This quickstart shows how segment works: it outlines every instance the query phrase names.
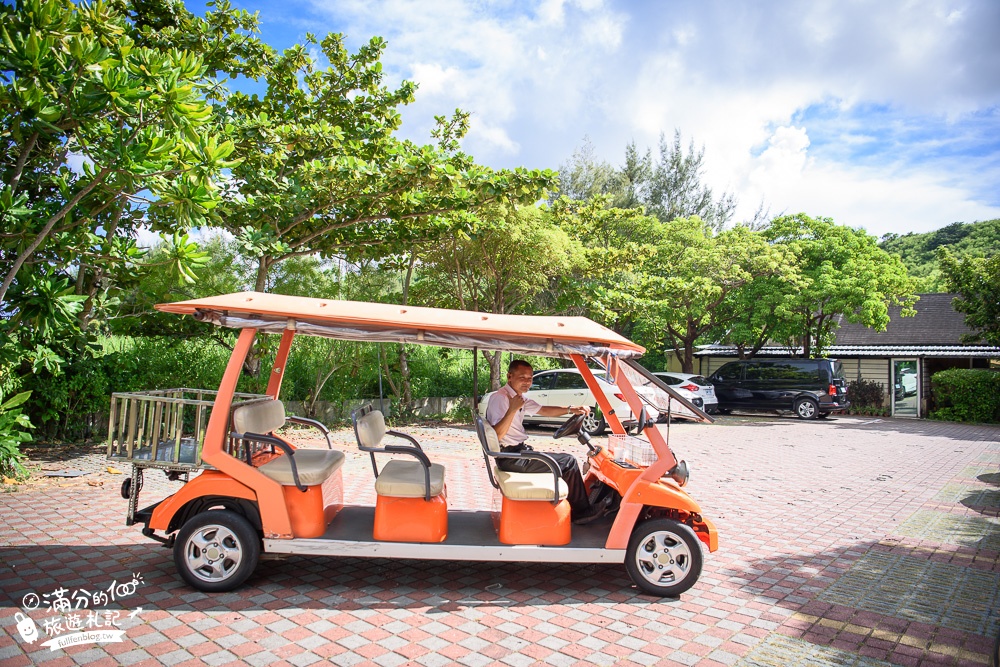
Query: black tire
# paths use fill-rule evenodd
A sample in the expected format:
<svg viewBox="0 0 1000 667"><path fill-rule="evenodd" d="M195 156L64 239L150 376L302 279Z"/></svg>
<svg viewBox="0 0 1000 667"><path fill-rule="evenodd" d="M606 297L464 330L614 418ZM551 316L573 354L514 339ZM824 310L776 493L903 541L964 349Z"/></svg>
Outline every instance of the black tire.
<svg viewBox="0 0 1000 667"><path fill-rule="evenodd" d="M595 407L592 410L590 415L585 419L581 430L592 436L598 436L604 433L607 427L607 423L599 409Z"/></svg>
<svg viewBox="0 0 1000 667"><path fill-rule="evenodd" d="M802 419L816 419L819 413L818 403L813 398L800 398L794 402L793 410L798 418Z"/></svg>
<svg viewBox="0 0 1000 667"><path fill-rule="evenodd" d="M721 408L721 407L717 409L718 414L724 415L728 415L731 414L732 410L728 408Z"/></svg>
<svg viewBox="0 0 1000 667"><path fill-rule="evenodd" d="M697 581L701 574L703 563L702 545L692 529L685 525L669 519L652 519L635 526L626 551L625 564L629 576L638 587L648 594L661 597L675 597L689 590Z"/></svg>
<svg viewBox="0 0 1000 667"><path fill-rule="evenodd" d="M244 517L229 510L210 510L191 517L178 532L174 546L174 562L181 576L192 587L205 592L223 592L232 590L242 585L255 569L260 556L261 542L256 530Z"/></svg>

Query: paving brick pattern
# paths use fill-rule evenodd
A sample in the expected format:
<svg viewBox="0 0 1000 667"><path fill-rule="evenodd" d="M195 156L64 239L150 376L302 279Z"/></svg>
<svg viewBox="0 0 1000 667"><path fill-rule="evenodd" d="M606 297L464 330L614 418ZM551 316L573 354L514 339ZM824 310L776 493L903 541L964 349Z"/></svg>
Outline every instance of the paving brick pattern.
<svg viewBox="0 0 1000 667"><path fill-rule="evenodd" d="M114 475L99 452L82 449L41 452L35 458L48 469L73 468L88 472L81 478L45 480L0 495L0 664L228 665L620 665L985 665L1000 623L997 592L1000 575L1000 428L885 419L833 418L819 422L733 416L711 426L675 424L670 431L673 449L692 466L690 491L720 530L720 551L708 556L700 582L680 599L656 599L638 593L620 565L561 565L296 557L264 560L243 589L212 596L189 589L176 575L170 552L123 524L126 502L117 494L123 475ZM132 595L95 605L98 617L117 615L122 642L80 645L54 651L21 641L14 626L26 595L100 590L138 575L144 579ZM431 458L446 465L450 507L488 509L491 495L475 436L468 428L404 428L420 439ZM369 458L356 450L350 430L338 431L334 444L346 452L345 493L351 503L374 501ZM157 471L147 472L142 502L150 502L179 488ZM550 440L551 430L538 429L536 445L580 454L579 444ZM38 624L73 613L49 614L43 604L28 613Z"/></svg>

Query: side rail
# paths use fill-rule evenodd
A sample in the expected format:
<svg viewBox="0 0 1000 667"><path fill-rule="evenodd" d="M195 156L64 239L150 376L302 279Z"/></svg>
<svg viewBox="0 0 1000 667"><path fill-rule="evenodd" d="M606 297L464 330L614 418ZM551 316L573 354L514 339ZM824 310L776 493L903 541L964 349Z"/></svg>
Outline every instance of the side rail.
<svg viewBox="0 0 1000 667"><path fill-rule="evenodd" d="M114 461L127 462L142 467L159 468L171 471L186 471L211 468L200 459L206 431L218 391L184 388L112 394L107 446L107 458ZM269 398L265 395L242 393L234 395L234 405Z"/></svg>
<svg viewBox="0 0 1000 667"><path fill-rule="evenodd" d="M334 449L330 435L330 430L323 424L319 421L303 417L299 417L294 415L286 415L286 422L315 428L323 434L326 440L329 449Z"/></svg>

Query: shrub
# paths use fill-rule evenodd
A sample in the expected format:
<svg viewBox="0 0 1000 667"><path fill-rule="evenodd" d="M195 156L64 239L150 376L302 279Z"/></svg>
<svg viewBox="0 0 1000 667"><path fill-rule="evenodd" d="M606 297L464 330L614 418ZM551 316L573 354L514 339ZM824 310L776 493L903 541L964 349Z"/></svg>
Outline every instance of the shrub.
<svg viewBox="0 0 1000 667"><path fill-rule="evenodd" d="M32 428L32 424L19 406L25 402L30 395L30 392L21 392L4 402L2 390L0 392L0 475L16 478L24 478L27 474L27 470L22 466L23 455L19 448L21 443L32 440L26 430Z"/></svg>
<svg viewBox="0 0 1000 667"><path fill-rule="evenodd" d="M936 408L929 414L932 419L969 422L1000 422L1000 372L984 369L949 369L933 374L931 381L931 390Z"/></svg>
<svg viewBox="0 0 1000 667"><path fill-rule="evenodd" d="M861 379L848 383L847 392L848 399L851 403L851 410L856 412L867 411L873 411L877 412L882 411L885 398L885 391L883 383Z"/></svg>

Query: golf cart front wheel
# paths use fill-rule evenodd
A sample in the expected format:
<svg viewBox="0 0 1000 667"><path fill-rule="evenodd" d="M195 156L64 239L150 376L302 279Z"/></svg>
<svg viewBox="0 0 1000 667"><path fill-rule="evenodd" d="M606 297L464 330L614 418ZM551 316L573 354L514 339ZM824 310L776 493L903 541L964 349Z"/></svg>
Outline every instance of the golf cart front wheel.
<svg viewBox="0 0 1000 667"><path fill-rule="evenodd" d="M669 519L651 519L640 524L634 529L626 551L625 563L628 574L635 584L646 593L662 597L674 597L686 592L698 581L703 565L703 556L699 540L688 526Z"/></svg>
<svg viewBox="0 0 1000 667"><path fill-rule="evenodd" d="M228 510L210 510L191 517L179 530L174 546L174 562L183 579L194 588L207 592L223 592L233 590L242 584L256 568L261 548L260 539L255 529L243 516Z"/></svg>

